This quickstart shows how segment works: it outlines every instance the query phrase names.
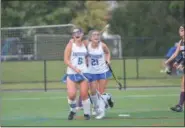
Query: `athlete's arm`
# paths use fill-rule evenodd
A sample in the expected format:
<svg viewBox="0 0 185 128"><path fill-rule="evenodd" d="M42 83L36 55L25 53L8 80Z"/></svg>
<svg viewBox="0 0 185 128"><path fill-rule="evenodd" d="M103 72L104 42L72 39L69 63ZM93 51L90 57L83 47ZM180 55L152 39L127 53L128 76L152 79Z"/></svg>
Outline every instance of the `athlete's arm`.
<svg viewBox="0 0 185 128"><path fill-rule="evenodd" d="M111 54L110 56L110 51L106 44L104 43L102 43L103 48L105 55L106 58L105 58L108 63L109 64L110 64Z"/></svg>
<svg viewBox="0 0 185 128"><path fill-rule="evenodd" d="M79 70L74 67L71 63L70 59L72 46L72 42L69 42L66 47L64 51L64 63L72 69L77 72L81 72Z"/></svg>
<svg viewBox="0 0 185 128"><path fill-rule="evenodd" d="M179 43L175 52L165 63L166 64L167 64L176 58L180 51L180 43Z"/></svg>

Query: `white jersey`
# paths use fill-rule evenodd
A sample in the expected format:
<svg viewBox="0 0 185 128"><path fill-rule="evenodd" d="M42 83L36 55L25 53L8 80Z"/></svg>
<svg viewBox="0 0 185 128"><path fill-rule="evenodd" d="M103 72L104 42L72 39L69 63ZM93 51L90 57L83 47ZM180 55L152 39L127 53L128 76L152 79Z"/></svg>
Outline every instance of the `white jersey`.
<svg viewBox="0 0 185 128"><path fill-rule="evenodd" d="M106 63L105 56L104 50L103 52L102 42L100 42L97 48L92 48L91 43L92 42L89 42L88 47L88 53L89 57L88 62L88 73L95 74L101 74L107 72L109 69Z"/></svg>
<svg viewBox="0 0 185 128"><path fill-rule="evenodd" d="M84 44L82 46L78 46L74 43L72 43L72 50L70 60L72 65L80 70L84 73L88 72L87 71L87 66L86 62L87 50ZM77 74L74 70L69 67L67 67L67 74Z"/></svg>

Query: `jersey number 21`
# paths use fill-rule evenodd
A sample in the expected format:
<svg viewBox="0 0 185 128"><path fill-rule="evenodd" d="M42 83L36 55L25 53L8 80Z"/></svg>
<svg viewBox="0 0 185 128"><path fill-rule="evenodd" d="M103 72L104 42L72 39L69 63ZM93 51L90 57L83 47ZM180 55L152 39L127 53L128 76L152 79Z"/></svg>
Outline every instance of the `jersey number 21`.
<svg viewBox="0 0 185 128"><path fill-rule="evenodd" d="M98 59L92 59L91 64L94 66L99 64L98 61Z"/></svg>

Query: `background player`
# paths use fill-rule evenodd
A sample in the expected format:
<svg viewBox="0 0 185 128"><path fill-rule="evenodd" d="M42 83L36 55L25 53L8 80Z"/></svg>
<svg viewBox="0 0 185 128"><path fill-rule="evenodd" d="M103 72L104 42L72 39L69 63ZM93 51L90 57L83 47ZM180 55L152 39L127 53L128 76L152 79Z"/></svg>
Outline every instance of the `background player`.
<svg viewBox="0 0 185 128"><path fill-rule="evenodd" d="M175 52L178 45L178 42L176 42L174 46L170 48L165 56L165 61L164 59L163 65L165 68L164 72L165 72L170 75L172 74L173 70L174 69L176 68L173 68L173 65L175 61L176 60L171 61L168 65L165 65L164 62L170 58Z"/></svg>
<svg viewBox="0 0 185 128"><path fill-rule="evenodd" d="M181 38L181 40L180 40L177 48L175 52L165 63L166 64L168 64L177 57L177 56L180 52L182 55L182 59L183 69L182 67L183 71L183 74L181 82L181 91L180 96L179 103L173 107L171 107L171 109L172 111L181 112L183 111L183 107L182 107L184 103L185 98L184 97L184 92L185 80L184 82L185 76L185 67L184 69L185 65L185 46L184 35L185 37L184 32L184 30L185 26L183 25L181 26L180 26L179 30L179 34Z"/></svg>

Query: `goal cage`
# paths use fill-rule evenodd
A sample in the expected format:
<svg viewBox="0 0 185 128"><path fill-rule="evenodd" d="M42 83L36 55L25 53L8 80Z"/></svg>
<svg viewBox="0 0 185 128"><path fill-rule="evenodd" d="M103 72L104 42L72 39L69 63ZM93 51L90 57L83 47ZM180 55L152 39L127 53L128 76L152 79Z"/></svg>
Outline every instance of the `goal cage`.
<svg viewBox="0 0 185 128"><path fill-rule="evenodd" d="M59 60L63 59L63 55L64 49L66 45L70 39L72 30L76 27L74 24L64 24L60 25L51 25L37 26L19 27L15 27L1 28L1 61L10 61L29 60ZM111 52L112 58L122 58L122 53L121 36L117 35L112 35L108 37L102 37L102 38L108 46Z"/></svg>

